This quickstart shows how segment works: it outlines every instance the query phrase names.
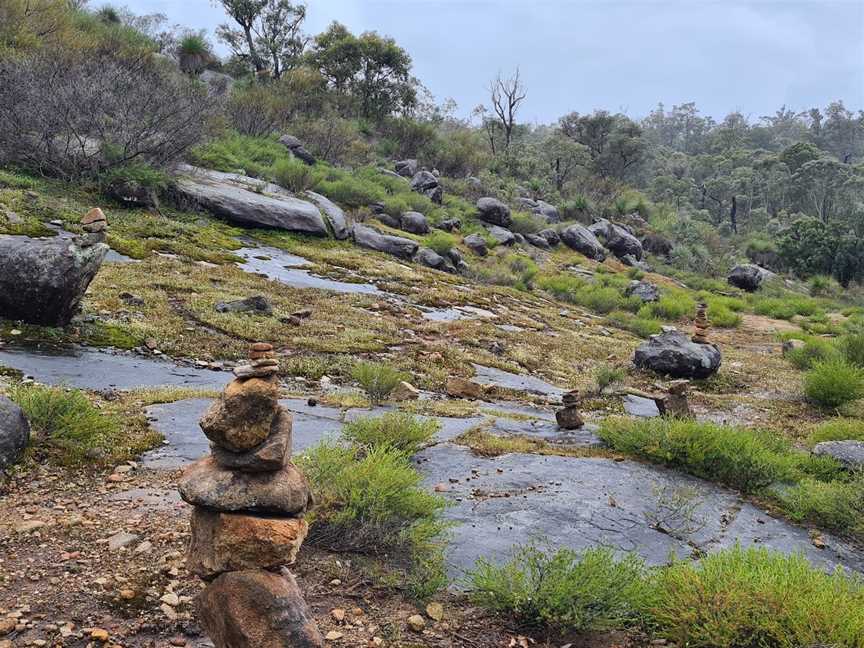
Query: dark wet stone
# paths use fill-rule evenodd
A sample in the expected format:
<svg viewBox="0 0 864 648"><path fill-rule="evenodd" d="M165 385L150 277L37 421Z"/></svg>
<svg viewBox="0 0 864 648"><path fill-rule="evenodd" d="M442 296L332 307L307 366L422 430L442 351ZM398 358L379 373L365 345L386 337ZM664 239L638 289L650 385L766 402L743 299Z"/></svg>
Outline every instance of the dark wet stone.
<svg viewBox="0 0 864 648"><path fill-rule="evenodd" d="M516 374L490 367L474 364L475 374L475 379L484 384L489 384L501 388L522 391L560 398L566 390L559 388L536 377Z"/></svg>
<svg viewBox="0 0 864 648"><path fill-rule="evenodd" d="M215 306L215 310L222 313L235 312L255 312L269 315L272 314L272 305L268 299L264 296L256 295L244 299L227 302L218 302Z"/></svg>
<svg viewBox="0 0 864 648"><path fill-rule="evenodd" d="M818 443L813 449L813 454L819 456L827 456L836 460L846 468L856 470L864 467L864 442L852 440L843 440L841 441L829 441Z"/></svg>
<svg viewBox="0 0 864 648"><path fill-rule="evenodd" d="M705 379L716 373L721 364L721 354L718 348L711 344L701 344L693 342L687 335L679 331L669 331L658 335L653 335L649 340L638 347L634 355L634 363L637 367L651 370L657 373L678 378L688 378Z"/></svg>
<svg viewBox="0 0 864 648"><path fill-rule="evenodd" d="M578 224L574 224L567 227L560 232L560 239L567 246L591 259L602 261L606 258L606 252L602 245L593 233L584 226Z"/></svg>
<svg viewBox="0 0 864 648"><path fill-rule="evenodd" d="M411 259L418 249L418 244L412 240L401 237L387 235L379 232L370 227L356 223L353 227L354 241L358 246L389 254L404 259Z"/></svg>
<svg viewBox="0 0 864 648"><path fill-rule="evenodd" d="M759 289L765 280L774 275L771 272L753 264L742 264L733 268L727 278L729 284L749 292L753 292Z"/></svg>
<svg viewBox="0 0 864 648"><path fill-rule="evenodd" d="M4 396L0 395L0 471L6 469L19 461L29 442L30 436L30 426L21 408L13 402Z"/></svg>
<svg viewBox="0 0 864 648"><path fill-rule="evenodd" d="M623 404L625 412L633 416L648 418L657 417L661 414L654 400L632 395L624 395Z"/></svg>
<svg viewBox="0 0 864 648"><path fill-rule="evenodd" d="M472 234L463 238L463 243L476 254L479 256L484 257L488 254L488 248L485 240L478 234Z"/></svg>
<svg viewBox="0 0 864 648"><path fill-rule="evenodd" d="M510 208L501 201L491 197L483 197L477 201L476 206L479 213L479 218L484 222L504 228L508 228L512 223L512 218Z"/></svg>

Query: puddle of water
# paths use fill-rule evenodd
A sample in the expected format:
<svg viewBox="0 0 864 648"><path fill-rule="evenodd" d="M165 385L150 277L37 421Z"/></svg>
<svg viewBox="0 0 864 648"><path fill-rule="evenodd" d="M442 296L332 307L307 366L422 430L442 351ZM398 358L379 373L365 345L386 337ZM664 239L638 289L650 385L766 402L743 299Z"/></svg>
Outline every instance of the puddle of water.
<svg viewBox="0 0 864 648"><path fill-rule="evenodd" d="M633 395L625 395L623 399L623 406L626 413L633 416L648 418L660 417L660 413L655 401L646 398Z"/></svg>
<svg viewBox="0 0 864 648"><path fill-rule="evenodd" d="M240 268L249 273L259 274L288 285L299 288L310 288L328 290L341 293L360 294L385 294L372 284L342 282L320 277L300 268L311 265L309 261L299 256L291 254L277 248L265 246L261 247L245 247L233 252L244 259L243 263L238 264Z"/></svg>
<svg viewBox="0 0 864 648"><path fill-rule="evenodd" d="M0 349L0 365L17 370L45 384L66 386L83 389L98 390L110 388L129 389L144 387L171 386L220 389L233 377L229 372L219 372L178 365L166 360L156 360L131 354L112 353L73 346L60 350L9 348Z"/></svg>
<svg viewBox="0 0 864 648"><path fill-rule="evenodd" d="M496 386L502 388L523 391L558 398L564 394L566 390L562 389L533 376L516 374L495 368L474 364L475 377L479 382Z"/></svg>

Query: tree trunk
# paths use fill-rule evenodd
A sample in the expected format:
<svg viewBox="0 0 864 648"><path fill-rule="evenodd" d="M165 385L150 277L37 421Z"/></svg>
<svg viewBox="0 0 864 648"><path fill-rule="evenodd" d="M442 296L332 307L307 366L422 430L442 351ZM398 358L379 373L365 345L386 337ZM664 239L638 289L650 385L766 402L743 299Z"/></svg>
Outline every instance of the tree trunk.
<svg viewBox="0 0 864 648"><path fill-rule="evenodd" d="M732 198L730 213L730 221L733 232L736 234L738 233L737 214L737 197L733 195Z"/></svg>

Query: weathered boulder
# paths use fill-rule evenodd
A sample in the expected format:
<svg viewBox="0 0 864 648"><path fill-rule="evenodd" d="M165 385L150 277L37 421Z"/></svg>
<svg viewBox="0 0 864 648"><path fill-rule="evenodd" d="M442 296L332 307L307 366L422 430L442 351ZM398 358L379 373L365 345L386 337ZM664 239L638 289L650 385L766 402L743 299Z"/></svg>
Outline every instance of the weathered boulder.
<svg viewBox="0 0 864 648"><path fill-rule="evenodd" d="M323 648L324 641L293 577L287 570L283 569L279 574L257 569L225 573L216 578L196 599L197 618L202 627L217 648Z"/></svg>
<svg viewBox="0 0 864 648"><path fill-rule="evenodd" d="M378 251L387 253L400 258L408 260L412 258L416 252L419 246L416 242L405 238L383 234L370 227L359 224L355 224L352 231L355 243L359 246Z"/></svg>
<svg viewBox="0 0 864 648"><path fill-rule="evenodd" d="M622 227L611 223L606 232L606 247L612 251L618 257L631 256L640 262L644 255L643 246L639 240Z"/></svg>
<svg viewBox="0 0 864 648"><path fill-rule="evenodd" d="M605 260L606 256L606 252L602 245L595 235L584 226L578 224L574 224L567 227L560 232L560 237L565 245L589 258L599 261Z"/></svg>
<svg viewBox="0 0 864 648"><path fill-rule="evenodd" d="M461 220L454 218L446 219L434 226L437 228L448 232L452 232L461 228Z"/></svg>
<svg viewBox="0 0 864 648"><path fill-rule="evenodd" d="M569 405L557 411L556 412L556 422L560 428L568 430L578 429L584 426L584 421L580 413L578 406L574 405Z"/></svg>
<svg viewBox="0 0 864 648"><path fill-rule="evenodd" d="M478 234L472 234L463 238L463 243L476 254L479 256L484 257L488 254L488 248L485 240Z"/></svg>
<svg viewBox="0 0 864 648"><path fill-rule="evenodd" d="M407 178L412 178L417 174L418 168L418 161L415 159L407 159L405 160L397 161L395 164L395 171L399 176Z"/></svg>
<svg viewBox="0 0 864 648"><path fill-rule="evenodd" d="M649 272L653 271L652 267L644 261L637 260L634 256L628 254L618 258L622 263L627 266L636 268L645 272Z"/></svg>
<svg viewBox="0 0 864 648"><path fill-rule="evenodd" d="M401 229L408 232L419 235L424 235L430 233L430 228L426 217L421 213L413 211L403 212L401 219Z"/></svg>
<svg viewBox="0 0 864 648"><path fill-rule="evenodd" d="M112 199L128 206L134 206L148 208L159 208L159 200L157 191L152 187L143 185L136 181L131 179L123 180L119 179L111 182L102 190L103 194Z"/></svg>
<svg viewBox="0 0 864 648"><path fill-rule="evenodd" d="M48 326L66 326L74 316L89 285L98 271L109 249L104 243L85 241L84 237L44 239L33 239L21 236L0 236L0 317L12 320L21 320L29 323ZM89 236L104 237L102 232Z"/></svg>
<svg viewBox="0 0 864 648"><path fill-rule="evenodd" d="M401 218L382 211L382 212L375 215L378 221L387 226L396 229L402 229L402 225Z"/></svg>
<svg viewBox="0 0 864 648"><path fill-rule="evenodd" d="M548 241L543 237L538 234L526 234L525 238L527 242L536 247L546 250L550 249L550 245Z"/></svg>
<svg viewBox="0 0 864 648"><path fill-rule="evenodd" d="M260 378L252 378L245 380L235 380L229 383L221 395L210 407L200 420L200 426L205 435L215 444L232 452L246 452L261 444L270 434L273 420L278 408L278 384L275 380Z"/></svg>
<svg viewBox="0 0 864 648"><path fill-rule="evenodd" d="M211 96L220 97L229 95L234 85L234 79L230 75L211 70L205 70L198 75L198 79L206 85L208 92Z"/></svg>
<svg viewBox="0 0 864 648"><path fill-rule="evenodd" d="M257 295L240 300L236 300L228 302L218 302L215 306L215 310L222 313L235 312L256 312L266 314L272 314L272 306L269 300L265 296Z"/></svg>
<svg viewBox="0 0 864 648"><path fill-rule="evenodd" d="M181 198L216 215L243 226L268 227L327 237L329 231L317 205L296 198L283 188L245 176L219 172L183 165L177 170L176 189Z"/></svg>
<svg viewBox="0 0 864 648"><path fill-rule="evenodd" d="M771 272L753 264L742 264L733 268L727 278L728 283L733 286L737 287L748 292L753 292L759 289L766 279L772 276Z"/></svg>
<svg viewBox="0 0 864 648"><path fill-rule="evenodd" d="M443 271L451 272L455 269L449 261L429 248L421 247L415 255L413 260L418 263L427 267Z"/></svg>
<svg viewBox="0 0 864 648"><path fill-rule="evenodd" d="M443 189L437 177L429 171L421 170L415 174L411 181L411 186L413 190L424 195L435 203L440 205L443 201Z"/></svg>
<svg viewBox="0 0 864 648"><path fill-rule="evenodd" d="M712 344L703 344L695 343L683 332L672 330L653 336L635 350L634 363L637 367L651 370L657 373L678 378L690 378L705 379L716 373L721 364L721 354L718 348Z"/></svg>
<svg viewBox="0 0 864 648"><path fill-rule="evenodd" d="M0 395L0 471L16 463L21 457L29 442L30 434L30 426L21 408L4 396Z"/></svg>
<svg viewBox="0 0 864 648"><path fill-rule="evenodd" d="M221 467L211 455L190 464L181 475L178 481L178 489L183 500L192 505L219 511L260 513L290 516L305 512L311 504L312 498L307 481L292 463L288 462L278 471L262 473L244 473Z"/></svg>
<svg viewBox="0 0 864 648"><path fill-rule="evenodd" d="M465 378L457 376L448 377L445 387L447 394L454 398L462 398L474 400L483 398L483 386L475 382Z"/></svg>
<svg viewBox="0 0 864 648"><path fill-rule="evenodd" d="M510 209L506 204L492 197L483 197L478 200L476 204L479 218L483 221L490 224L505 228L512 226L512 217Z"/></svg>
<svg viewBox="0 0 864 648"><path fill-rule="evenodd" d="M657 286L649 282L641 281L632 281L625 291L626 296L636 296L644 302L655 302L659 300L660 296L659 290Z"/></svg>
<svg viewBox="0 0 864 648"><path fill-rule="evenodd" d="M293 156L310 166L314 165L316 161L315 157L307 150L299 139L291 135L285 135L281 136L279 142L288 148L288 149Z"/></svg>
<svg viewBox="0 0 864 648"><path fill-rule="evenodd" d="M560 214L558 209L553 205L542 200L536 200L525 197L519 198L520 204L528 209L534 214L542 218L549 223L558 223L560 220Z"/></svg>
<svg viewBox="0 0 864 648"><path fill-rule="evenodd" d="M308 532L308 524L304 519L252 516L239 513L228 513L194 508L191 520L191 541L188 549L186 566L189 571L205 580L211 580L224 572L254 569L273 569L293 563Z"/></svg>
<svg viewBox="0 0 864 648"><path fill-rule="evenodd" d="M864 468L864 442L852 440L841 440L839 441L827 441L816 444L812 451L814 455L831 457L837 461L846 468L852 470L859 470Z"/></svg>
<svg viewBox="0 0 864 648"><path fill-rule="evenodd" d="M293 417L287 410L279 406L273 418L271 423L269 436L257 446L245 452L234 452L225 449L215 444L211 444L211 452L213 457L220 466L243 472L271 472L278 471L291 454Z"/></svg>
<svg viewBox="0 0 864 648"><path fill-rule="evenodd" d="M492 237L501 244L507 246L511 246L517 242L517 235L506 228L495 225L488 225L487 230Z"/></svg>
<svg viewBox="0 0 864 648"><path fill-rule="evenodd" d="M340 207L321 194L316 193L312 191L306 191L304 195L316 204L327 220L333 232L334 237L338 240L344 240L350 238L350 231L345 213Z"/></svg>
<svg viewBox="0 0 864 648"><path fill-rule="evenodd" d="M656 256L667 257L671 254L674 248L674 244L666 238L658 234L652 233L647 235L642 239L643 249Z"/></svg>
<svg viewBox="0 0 864 648"><path fill-rule="evenodd" d="M554 247L561 243L561 239L556 230L551 228L547 228L540 231L538 235L543 237L548 243L550 247Z"/></svg>

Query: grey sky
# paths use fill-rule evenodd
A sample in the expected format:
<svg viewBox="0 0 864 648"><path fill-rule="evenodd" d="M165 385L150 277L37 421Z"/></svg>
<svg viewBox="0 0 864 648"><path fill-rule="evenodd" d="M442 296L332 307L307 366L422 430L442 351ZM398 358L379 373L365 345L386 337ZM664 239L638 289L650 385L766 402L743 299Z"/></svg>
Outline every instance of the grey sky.
<svg viewBox="0 0 864 648"><path fill-rule="evenodd" d="M754 118L773 112L783 104L799 110L841 99L851 108L864 108L864 0L756 0L751 2L695 0L309 0L308 33L320 33L332 19L341 21L356 33L371 29L393 37L413 56L415 73L439 101L452 96L462 116L487 99L485 87L500 69L507 74L518 65L529 92L522 119L547 123L570 111L589 112L598 107L642 117L661 101L668 105L694 100L703 112L718 118L735 109ZM210 0L124 0L135 13L163 12L174 22L212 32L225 16Z"/></svg>

